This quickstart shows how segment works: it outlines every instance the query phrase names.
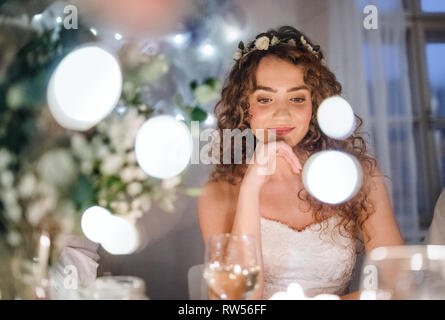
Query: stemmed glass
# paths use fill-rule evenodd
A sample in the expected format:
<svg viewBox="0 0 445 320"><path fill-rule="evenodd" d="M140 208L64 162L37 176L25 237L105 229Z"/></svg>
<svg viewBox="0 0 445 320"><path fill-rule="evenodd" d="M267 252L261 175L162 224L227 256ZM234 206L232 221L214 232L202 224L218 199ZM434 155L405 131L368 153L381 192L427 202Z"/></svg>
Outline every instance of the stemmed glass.
<svg viewBox="0 0 445 320"><path fill-rule="evenodd" d="M211 298L226 300L240 300L248 298L251 293L257 288L261 269L259 249L256 238L249 235L220 234L220 235L211 236L206 243L204 279L206 280Z"/></svg>
<svg viewBox="0 0 445 320"><path fill-rule="evenodd" d="M445 246L432 245L422 246L403 246L381 247L377 248L370 252L369 256L366 258L361 277L361 299L384 300L404 300L445 299Z"/></svg>

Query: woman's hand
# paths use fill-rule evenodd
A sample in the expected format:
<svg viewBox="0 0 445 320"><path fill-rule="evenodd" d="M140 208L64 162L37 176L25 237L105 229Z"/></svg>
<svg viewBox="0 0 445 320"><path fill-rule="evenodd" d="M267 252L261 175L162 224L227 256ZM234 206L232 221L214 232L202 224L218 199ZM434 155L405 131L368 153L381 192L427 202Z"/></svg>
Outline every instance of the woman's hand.
<svg viewBox="0 0 445 320"><path fill-rule="evenodd" d="M281 157L288 162L294 174L299 175L302 169L301 163L289 145L283 141L275 141L277 142L266 143L260 142L257 146L253 158L253 163L249 165L243 180L243 184L247 184L251 187L257 187L258 191L270 178L275 173L276 165L276 161L277 157Z"/></svg>

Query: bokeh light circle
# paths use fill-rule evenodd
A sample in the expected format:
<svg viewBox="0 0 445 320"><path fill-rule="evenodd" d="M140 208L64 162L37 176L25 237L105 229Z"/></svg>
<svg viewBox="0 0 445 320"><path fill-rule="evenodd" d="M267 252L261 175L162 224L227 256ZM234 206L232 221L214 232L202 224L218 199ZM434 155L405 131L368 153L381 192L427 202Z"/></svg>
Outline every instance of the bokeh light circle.
<svg viewBox="0 0 445 320"><path fill-rule="evenodd" d="M123 218L118 216L112 215L107 222L106 229L106 233L104 237L101 242L102 247L108 252L114 255L119 255L130 254L134 252L138 249L139 243L139 236L135 227L131 222Z"/></svg>
<svg viewBox="0 0 445 320"><path fill-rule="evenodd" d="M192 136L187 126L183 122L176 120L173 116L163 115L149 119L142 125L137 134L135 144L135 152L137 161L140 167L149 175L157 178L164 179L171 178L181 173L187 166L190 160L193 148Z"/></svg>
<svg viewBox="0 0 445 320"><path fill-rule="evenodd" d="M134 252L138 249L140 242L140 236L135 226L128 220L112 214L105 208L98 206L94 206L87 209L83 214L81 220L81 229L85 236L93 242L100 243L105 250L111 254L115 255L130 254Z"/></svg>
<svg viewBox="0 0 445 320"><path fill-rule="evenodd" d="M103 226L108 220L111 214L108 210L99 206L93 206L84 211L81 220L81 227L82 231L87 238L94 242L100 243L104 236L104 231Z"/></svg>
<svg viewBox="0 0 445 320"><path fill-rule="evenodd" d="M91 128L103 119L113 110L121 95L122 83L122 73L117 59L110 53L104 49L96 45L88 45L77 49L66 56L57 67L50 80L47 91L47 99L50 110L56 121L63 127L67 129L83 131Z"/></svg>
<svg viewBox="0 0 445 320"><path fill-rule="evenodd" d="M319 106L317 113L317 119L320 129L329 137L340 140L348 138L353 132L355 128L355 118L353 110L347 100L339 96L335 96L325 99Z"/></svg>
<svg viewBox="0 0 445 320"><path fill-rule="evenodd" d="M330 204L339 204L347 201L353 197L358 191L362 184L362 169L360 164L354 156L338 151L324 151L315 154L309 158L303 169L302 176L305 187L309 193L320 201Z"/></svg>

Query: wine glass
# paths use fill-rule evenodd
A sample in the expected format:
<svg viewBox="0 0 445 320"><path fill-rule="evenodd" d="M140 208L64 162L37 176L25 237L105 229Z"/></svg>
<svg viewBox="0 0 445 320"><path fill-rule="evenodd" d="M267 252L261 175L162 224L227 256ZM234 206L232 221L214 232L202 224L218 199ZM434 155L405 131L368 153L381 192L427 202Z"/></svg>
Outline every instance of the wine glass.
<svg viewBox="0 0 445 320"><path fill-rule="evenodd" d="M261 270L259 248L255 237L248 235L219 234L221 235L211 236L206 243L204 279L206 280L211 295L223 300L239 300L246 299L258 286L258 280Z"/></svg>
<svg viewBox="0 0 445 320"><path fill-rule="evenodd" d="M423 246L419 245L417 246L403 246L381 247L374 249L366 259L361 276L361 299L384 300L418 300L445 299L445 246L431 245Z"/></svg>

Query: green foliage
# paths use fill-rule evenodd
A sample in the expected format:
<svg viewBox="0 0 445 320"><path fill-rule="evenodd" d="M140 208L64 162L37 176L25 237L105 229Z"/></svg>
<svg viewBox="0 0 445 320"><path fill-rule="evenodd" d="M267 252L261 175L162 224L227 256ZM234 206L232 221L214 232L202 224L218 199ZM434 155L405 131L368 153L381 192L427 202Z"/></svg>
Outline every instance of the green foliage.
<svg viewBox="0 0 445 320"><path fill-rule="evenodd" d="M96 202L94 202L93 189L92 182L90 177L82 174L80 174L77 179L77 180L73 185L70 191L71 197L73 202L78 210L82 210L82 211L91 206Z"/></svg>
<svg viewBox="0 0 445 320"><path fill-rule="evenodd" d="M193 93L194 93L195 99L192 103L188 105L184 102L184 98L180 94L176 94L173 99L174 103L181 108L187 117L186 121L189 123L191 121L196 121L203 122L207 119L208 115L207 111L203 107L203 105L213 101L218 98L220 93L221 85L217 78L213 77L207 77L200 86L197 80L191 81L189 86Z"/></svg>
<svg viewBox="0 0 445 320"><path fill-rule="evenodd" d="M202 188L188 188L185 190L185 194L187 194L187 195L192 197L196 197L200 196L202 192Z"/></svg>
<svg viewBox="0 0 445 320"><path fill-rule="evenodd" d="M193 121L197 121L202 122L206 120L207 116L207 112L198 106L197 106L193 108L190 114L191 116L191 120Z"/></svg>

